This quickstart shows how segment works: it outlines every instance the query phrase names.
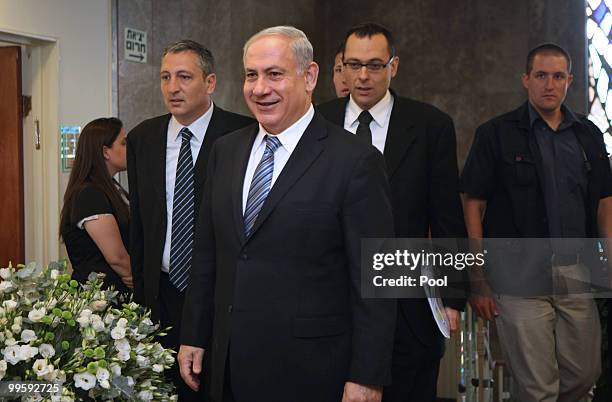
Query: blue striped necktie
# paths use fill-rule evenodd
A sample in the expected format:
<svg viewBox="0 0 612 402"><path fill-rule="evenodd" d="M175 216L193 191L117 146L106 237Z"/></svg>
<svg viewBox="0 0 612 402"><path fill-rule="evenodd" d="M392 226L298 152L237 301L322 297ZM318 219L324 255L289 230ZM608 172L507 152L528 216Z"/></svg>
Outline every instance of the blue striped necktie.
<svg viewBox="0 0 612 402"><path fill-rule="evenodd" d="M246 206L244 214L245 234L248 239L250 235L257 217L270 190L274 168L274 153L281 145L280 141L274 136L266 135L265 139L266 143L266 148L261 160L257 166L249 189Z"/></svg>
<svg viewBox="0 0 612 402"><path fill-rule="evenodd" d="M194 134L186 127L180 130L182 141L177 164L173 201L169 278L171 283L181 292L187 287L191 265L194 236L193 237L194 227L194 168L190 141Z"/></svg>

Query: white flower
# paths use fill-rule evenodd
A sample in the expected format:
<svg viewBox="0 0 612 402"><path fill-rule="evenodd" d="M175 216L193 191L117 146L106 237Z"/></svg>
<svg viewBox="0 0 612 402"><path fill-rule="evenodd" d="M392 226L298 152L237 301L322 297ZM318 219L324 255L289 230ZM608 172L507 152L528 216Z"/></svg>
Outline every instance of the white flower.
<svg viewBox="0 0 612 402"><path fill-rule="evenodd" d="M12 345L6 347L3 352L4 358L4 360L12 365L18 364L21 359L20 358L20 346L18 345Z"/></svg>
<svg viewBox="0 0 612 402"><path fill-rule="evenodd" d="M164 369L163 365L159 364L155 364L152 366L152 370L157 373L160 373L164 371Z"/></svg>
<svg viewBox="0 0 612 402"><path fill-rule="evenodd" d="M5 341L5 345L7 346L11 346L16 344L18 342L12 337L12 333L11 332L11 336L7 337Z"/></svg>
<svg viewBox="0 0 612 402"><path fill-rule="evenodd" d="M138 396L139 400L146 401L152 401L153 399L153 394L151 391L147 390L143 390L138 393Z"/></svg>
<svg viewBox="0 0 612 402"><path fill-rule="evenodd" d="M94 300L90 305L93 311L103 311L107 304L106 300Z"/></svg>
<svg viewBox="0 0 612 402"><path fill-rule="evenodd" d="M119 353L118 351L117 358L121 361L128 361L130 358L130 352L120 351Z"/></svg>
<svg viewBox="0 0 612 402"><path fill-rule="evenodd" d="M14 287L12 282L8 281L4 281L0 282L0 293L2 293L10 290Z"/></svg>
<svg viewBox="0 0 612 402"><path fill-rule="evenodd" d="M14 325L22 325L23 321L23 318L20 316L16 316L18 317L15 317L13 321Z"/></svg>
<svg viewBox="0 0 612 402"><path fill-rule="evenodd" d="M104 322L103 322L101 317L99 315L95 314L91 316L91 324L93 328L96 332L102 332L105 328Z"/></svg>
<svg viewBox="0 0 612 402"><path fill-rule="evenodd" d="M22 329L20 325L16 324L15 324L11 326L11 330L12 330L14 334L20 334Z"/></svg>
<svg viewBox="0 0 612 402"><path fill-rule="evenodd" d="M84 328L90 325L90 318L92 313L90 309L84 309L76 320L79 324L81 328Z"/></svg>
<svg viewBox="0 0 612 402"><path fill-rule="evenodd" d="M104 320L105 324L110 325L116 318L116 316L109 312L105 317Z"/></svg>
<svg viewBox="0 0 612 402"><path fill-rule="evenodd" d="M21 334L21 341L26 343L30 343L32 341L37 339L36 335L34 331L29 329L25 329Z"/></svg>
<svg viewBox="0 0 612 402"><path fill-rule="evenodd" d="M53 357L55 355L55 351L52 345L44 343L39 346L39 352L42 357L47 358Z"/></svg>
<svg viewBox="0 0 612 402"><path fill-rule="evenodd" d="M57 299L53 298L52 299L51 298L47 304L47 308L51 310L55 307L57 303Z"/></svg>
<svg viewBox="0 0 612 402"><path fill-rule="evenodd" d="M7 369L7 362L4 360L0 360L0 380L5 376Z"/></svg>
<svg viewBox="0 0 612 402"><path fill-rule="evenodd" d="M73 376L75 383L75 387L80 388L87 391L92 388L96 385L96 377L91 374L87 372L77 373Z"/></svg>
<svg viewBox="0 0 612 402"><path fill-rule="evenodd" d="M46 315L46 311L45 307L41 307L40 309L32 309L28 314L28 318L33 322L38 322Z"/></svg>
<svg viewBox="0 0 612 402"><path fill-rule="evenodd" d="M17 302L11 299L12 300L5 300L3 303L3 307L9 312L14 310L17 306Z"/></svg>
<svg viewBox="0 0 612 402"><path fill-rule="evenodd" d="M49 381L53 381L56 379L59 372L59 370L53 368L55 367L51 364L48 365L49 371L49 373L44 376L43 377L44 380Z"/></svg>
<svg viewBox="0 0 612 402"><path fill-rule="evenodd" d="M121 327L125 328L128 322L126 318L120 318L117 323L116 325L120 327Z"/></svg>
<svg viewBox="0 0 612 402"><path fill-rule="evenodd" d="M132 377L131 376L127 376L126 378L128 383L128 386L132 387L134 384L135 383Z"/></svg>
<svg viewBox="0 0 612 402"><path fill-rule="evenodd" d="M124 327L117 325L116 327L111 330L111 337L116 340L120 340L124 338L126 330L125 327Z"/></svg>
<svg viewBox="0 0 612 402"><path fill-rule="evenodd" d="M12 274L12 272L11 268L4 268L0 269L0 277L5 280L10 278Z"/></svg>
<svg viewBox="0 0 612 402"><path fill-rule="evenodd" d="M99 380L99 383L101 387L105 389L109 389L110 388L110 384L109 380Z"/></svg>
<svg viewBox="0 0 612 402"><path fill-rule="evenodd" d="M98 367L96 373L96 377L99 381L104 380L108 380L110 377L110 373L106 368Z"/></svg>
<svg viewBox="0 0 612 402"><path fill-rule="evenodd" d="M115 363L111 363L109 367L114 377L122 376L121 375L121 367L119 364Z"/></svg>
<svg viewBox="0 0 612 402"><path fill-rule="evenodd" d="M125 339L120 339L115 341L115 347L117 351L122 352L129 352L131 349L131 347L128 340L124 338Z"/></svg>
<svg viewBox="0 0 612 402"><path fill-rule="evenodd" d="M41 377L47 375L50 371L49 367L47 363L46 359L39 359L34 362L32 368L38 377Z"/></svg>
<svg viewBox="0 0 612 402"><path fill-rule="evenodd" d="M130 331L131 335L132 333L132 338L137 341L139 341L145 338L147 336L144 334L140 334L137 329L138 328L131 328Z"/></svg>
<svg viewBox="0 0 612 402"><path fill-rule="evenodd" d="M21 345L20 347L19 354L20 360L26 361L31 359L32 358L37 354L38 354L38 348L36 347L32 347L28 345Z"/></svg>
<svg viewBox="0 0 612 402"><path fill-rule="evenodd" d="M52 269L50 272L50 277L52 280L56 280L57 279L59 275L59 271L55 269Z"/></svg>
<svg viewBox="0 0 612 402"><path fill-rule="evenodd" d="M141 355L136 356L136 360L137 364L141 367L146 367L150 364L149 359Z"/></svg>

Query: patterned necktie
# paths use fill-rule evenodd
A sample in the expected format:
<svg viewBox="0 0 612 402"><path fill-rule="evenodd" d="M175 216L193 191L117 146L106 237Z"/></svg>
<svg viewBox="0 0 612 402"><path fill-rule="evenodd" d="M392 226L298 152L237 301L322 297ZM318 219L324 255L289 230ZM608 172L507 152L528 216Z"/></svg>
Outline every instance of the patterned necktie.
<svg viewBox="0 0 612 402"><path fill-rule="evenodd" d="M280 141L276 137L267 135L265 139L267 145L261 160L257 166L249 189L246 206L244 214L245 234L248 239L253 227L256 219L271 188L274 166L274 153L281 145Z"/></svg>
<svg viewBox="0 0 612 402"><path fill-rule="evenodd" d="M367 143L371 145L372 143L372 134L369 126L373 118L369 111L362 111L358 118L359 124L356 133L357 137L361 138Z"/></svg>
<svg viewBox="0 0 612 402"><path fill-rule="evenodd" d="M177 165L173 201L171 242L169 276L170 282L181 292L187 287L192 256L194 224L194 168L190 141L194 134L187 128L183 128L180 132L182 139Z"/></svg>

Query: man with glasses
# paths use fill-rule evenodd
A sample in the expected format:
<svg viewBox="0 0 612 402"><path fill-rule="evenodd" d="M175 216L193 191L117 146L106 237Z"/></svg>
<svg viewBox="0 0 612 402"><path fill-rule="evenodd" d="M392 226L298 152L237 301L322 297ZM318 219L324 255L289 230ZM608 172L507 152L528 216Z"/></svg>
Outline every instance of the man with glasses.
<svg viewBox="0 0 612 402"><path fill-rule="evenodd" d="M320 105L319 110L325 117L361 138L384 154L391 191L396 236L406 238L445 237L462 237L465 233L458 187L458 175L454 126L451 118L433 106L398 96L389 86L398 69L399 59L396 55L392 35L385 27L372 23L355 26L346 33L343 56L345 80L350 90L350 96ZM383 400L387 402L428 401L435 400L439 362L444 350L444 339L437 325L424 292L422 299L401 299L398 305L397 326L392 368L393 385L384 389ZM461 300L444 300L450 330L457 330L460 312L465 302Z"/></svg>

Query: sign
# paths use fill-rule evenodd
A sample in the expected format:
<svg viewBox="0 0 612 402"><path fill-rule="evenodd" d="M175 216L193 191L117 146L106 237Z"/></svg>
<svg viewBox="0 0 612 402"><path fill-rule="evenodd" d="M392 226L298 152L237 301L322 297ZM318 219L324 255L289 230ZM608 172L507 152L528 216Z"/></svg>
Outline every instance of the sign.
<svg viewBox="0 0 612 402"><path fill-rule="evenodd" d="M60 155L62 172L69 172L74 164L78 140L81 130L81 126L74 126L62 125L60 128Z"/></svg>
<svg viewBox="0 0 612 402"><path fill-rule="evenodd" d="M143 63L147 62L147 32L125 27L125 40L124 57L126 60Z"/></svg>

